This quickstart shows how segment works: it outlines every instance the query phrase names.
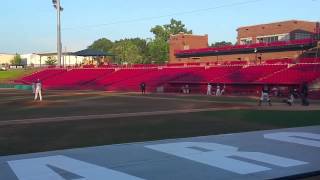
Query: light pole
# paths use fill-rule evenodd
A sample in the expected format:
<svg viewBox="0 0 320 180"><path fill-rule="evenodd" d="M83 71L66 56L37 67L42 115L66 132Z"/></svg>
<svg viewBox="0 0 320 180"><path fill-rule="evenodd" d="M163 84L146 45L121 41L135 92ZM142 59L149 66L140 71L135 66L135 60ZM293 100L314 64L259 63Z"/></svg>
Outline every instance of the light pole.
<svg viewBox="0 0 320 180"><path fill-rule="evenodd" d="M52 0L53 5L54 7L57 11L57 53L58 53L57 57L58 61L58 65L61 66L62 47L61 38L61 21L60 14L62 10L63 12L63 9L60 4L60 0Z"/></svg>
<svg viewBox="0 0 320 180"><path fill-rule="evenodd" d="M316 60L319 56L318 57L319 54L319 50L320 42L319 44L320 40L320 22L317 22L316 29L316 40L317 44L316 53Z"/></svg>

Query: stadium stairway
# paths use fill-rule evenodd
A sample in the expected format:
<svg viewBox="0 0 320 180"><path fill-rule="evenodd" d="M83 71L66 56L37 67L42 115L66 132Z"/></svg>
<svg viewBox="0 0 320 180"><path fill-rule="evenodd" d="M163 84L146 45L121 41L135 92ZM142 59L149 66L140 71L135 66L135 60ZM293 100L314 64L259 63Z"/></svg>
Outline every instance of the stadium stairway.
<svg viewBox="0 0 320 180"><path fill-rule="evenodd" d="M243 66L243 68L237 71L223 77L212 80L212 82L222 83L227 84L240 84L251 83L257 80L258 79L268 75L286 68L286 65L253 65L249 66Z"/></svg>
<svg viewBox="0 0 320 180"><path fill-rule="evenodd" d="M298 85L303 83L304 82L308 82L309 84L313 82L320 77L320 64L297 64L288 68L283 71L276 73L266 78L257 81L258 83L271 84L294 85Z"/></svg>
<svg viewBox="0 0 320 180"><path fill-rule="evenodd" d="M108 76L115 72L115 69L113 68L106 68L107 71L103 74L100 76L96 77L96 78L84 83L80 86L82 86L82 89L89 90L105 90L102 88L99 89L99 86L96 85L95 82L99 81L107 76Z"/></svg>
<svg viewBox="0 0 320 180"><path fill-rule="evenodd" d="M276 76L276 74L280 73L287 70L287 69L288 68L293 65L287 65L287 67L287 68L286 68L281 69L278 71L276 71L272 73L265 76L261 77L254 82L259 82L263 81L263 80L268 78L272 76Z"/></svg>

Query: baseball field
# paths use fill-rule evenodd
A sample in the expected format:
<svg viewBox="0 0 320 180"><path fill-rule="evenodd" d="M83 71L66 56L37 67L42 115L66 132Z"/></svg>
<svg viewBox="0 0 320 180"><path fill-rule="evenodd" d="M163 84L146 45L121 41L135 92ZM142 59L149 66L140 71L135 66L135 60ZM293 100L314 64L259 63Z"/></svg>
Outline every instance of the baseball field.
<svg viewBox="0 0 320 180"><path fill-rule="evenodd" d="M257 106L257 97L210 97L203 95L157 94L142 95L134 93L118 93L86 91L45 91L43 102L34 102L32 92L9 89L1 89L0 94L0 156L27 153L47 151L72 148L154 140L231 133L252 131L316 125L320 125L320 101L311 101L311 105L307 107L301 106L299 101L292 107L282 103L282 99L273 99L273 105Z"/></svg>

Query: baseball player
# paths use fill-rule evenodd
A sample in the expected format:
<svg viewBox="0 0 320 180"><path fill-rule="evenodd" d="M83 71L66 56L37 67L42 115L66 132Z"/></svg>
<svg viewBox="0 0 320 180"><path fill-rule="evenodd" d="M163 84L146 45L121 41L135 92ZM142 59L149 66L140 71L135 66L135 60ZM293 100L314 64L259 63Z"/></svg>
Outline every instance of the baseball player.
<svg viewBox="0 0 320 180"><path fill-rule="evenodd" d="M264 86L261 93L261 97L259 101L259 106L261 106L262 102L268 102L270 107L272 104L271 105L271 100L269 94L270 94L270 90L268 86L266 85L264 85Z"/></svg>
<svg viewBox="0 0 320 180"><path fill-rule="evenodd" d="M221 89L219 84L217 84L216 90L216 94L214 95L218 96L221 96Z"/></svg>
<svg viewBox="0 0 320 180"><path fill-rule="evenodd" d="M38 95L41 102L42 100L42 85L40 80L39 78L35 84L35 95L34 100L35 102L38 98Z"/></svg>
<svg viewBox="0 0 320 180"><path fill-rule="evenodd" d="M208 82L207 89L207 95L210 95L208 96L212 95L212 85L209 83Z"/></svg>

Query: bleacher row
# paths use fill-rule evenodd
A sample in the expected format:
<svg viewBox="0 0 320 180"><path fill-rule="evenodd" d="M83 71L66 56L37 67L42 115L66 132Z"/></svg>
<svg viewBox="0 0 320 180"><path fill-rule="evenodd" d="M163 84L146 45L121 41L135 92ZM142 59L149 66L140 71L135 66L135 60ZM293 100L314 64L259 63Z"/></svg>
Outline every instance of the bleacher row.
<svg viewBox="0 0 320 180"><path fill-rule="evenodd" d="M154 92L161 86L165 92L169 89L180 87L185 84L205 86L208 83L216 83L227 84L229 87L233 85L254 85L264 84L289 86L294 85L298 85L304 82L311 83L320 78L320 63L299 63L297 64L273 64L251 65L243 65L239 64L235 65L191 66L186 67L184 66L135 67L129 68L97 68L53 69L45 69L20 79L19 82L26 84L31 84L38 79L41 80L45 89L69 89L90 90L123 91L139 91L139 84L143 82L147 83L147 91ZM173 91L178 91L177 89Z"/></svg>

